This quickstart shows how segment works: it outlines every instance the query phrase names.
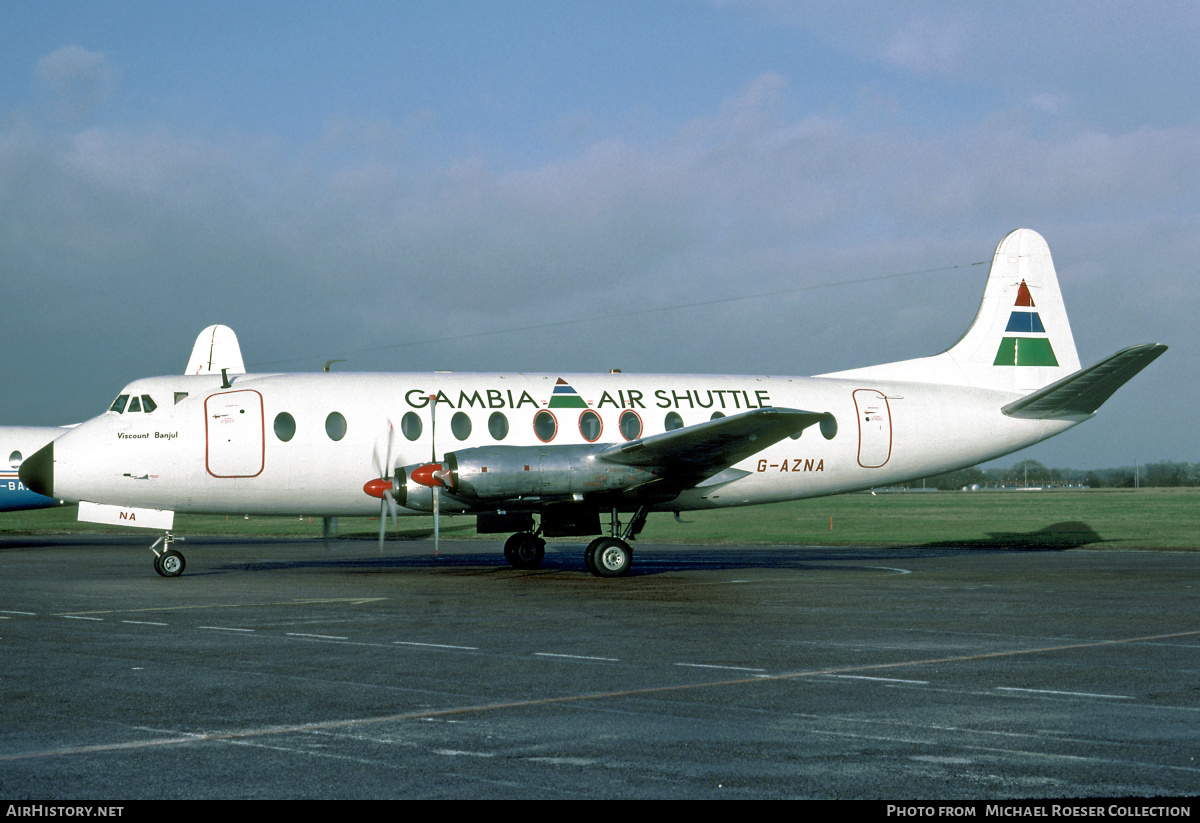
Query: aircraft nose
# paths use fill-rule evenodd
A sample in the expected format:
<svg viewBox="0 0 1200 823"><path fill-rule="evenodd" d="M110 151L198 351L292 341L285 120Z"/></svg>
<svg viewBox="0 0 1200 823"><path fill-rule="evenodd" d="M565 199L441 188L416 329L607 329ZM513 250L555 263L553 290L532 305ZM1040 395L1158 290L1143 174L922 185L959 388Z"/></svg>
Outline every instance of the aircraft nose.
<svg viewBox="0 0 1200 823"><path fill-rule="evenodd" d="M18 471L18 476L21 482L30 490L48 497L54 497L54 443L52 442L37 451L22 462Z"/></svg>

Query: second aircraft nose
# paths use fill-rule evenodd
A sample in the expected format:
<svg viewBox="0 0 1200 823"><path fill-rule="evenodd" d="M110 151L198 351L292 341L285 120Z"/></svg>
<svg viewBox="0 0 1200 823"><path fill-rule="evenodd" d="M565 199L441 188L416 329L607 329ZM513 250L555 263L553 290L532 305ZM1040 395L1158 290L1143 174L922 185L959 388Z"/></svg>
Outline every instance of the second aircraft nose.
<svg viewBox="0 0 1200 823"><path fill-rule="evenodd" d="M37 451L22 462L18 471L18 476L21 482L30 490L48 497L54 497L54 443L52 442Z"/></svg>

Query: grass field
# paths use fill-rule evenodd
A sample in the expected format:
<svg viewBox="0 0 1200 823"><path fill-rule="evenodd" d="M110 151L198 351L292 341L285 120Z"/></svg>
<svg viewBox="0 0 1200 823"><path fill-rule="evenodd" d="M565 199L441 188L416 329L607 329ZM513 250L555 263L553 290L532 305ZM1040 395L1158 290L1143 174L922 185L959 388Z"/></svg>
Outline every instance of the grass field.
<svg viewBox="0 0 1200 823"><path fill-rule="evenodd" d="M682 514L683 525L667 514L652 515L639 539L643 542L684 543L896 546L933 545L976 546L981 548L1054 547L1200 550L1200 488L1125 490L855 494L761 506ZM186 535L321 537L320 518L207 516L180 514L175 519L175 533ZM133 534L137 531L78 523L74 506L55 509L0 514L0 545L5 534L95 533ZM476 538L501 544L505 535L475 535L474 517L443 517L442 535L453 539ZM376 539L378 519L340 518L340 539ZM390 539L424 539L432 534L431 517L401 518L399 531L390 534Z"/></svg>

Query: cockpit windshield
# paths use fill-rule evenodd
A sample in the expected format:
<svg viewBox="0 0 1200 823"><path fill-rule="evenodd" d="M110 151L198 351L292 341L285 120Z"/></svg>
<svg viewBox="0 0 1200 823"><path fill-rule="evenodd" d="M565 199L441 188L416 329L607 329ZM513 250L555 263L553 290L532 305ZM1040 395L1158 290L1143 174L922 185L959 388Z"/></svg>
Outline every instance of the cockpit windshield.
<svg viewBox="0 0 1200 823"><path fill-rule="evenodd" d="M137 395L121 394L114 401L109 410L118 414L128 413L151 413L156 410L157 405L148 394Z"/></svg>

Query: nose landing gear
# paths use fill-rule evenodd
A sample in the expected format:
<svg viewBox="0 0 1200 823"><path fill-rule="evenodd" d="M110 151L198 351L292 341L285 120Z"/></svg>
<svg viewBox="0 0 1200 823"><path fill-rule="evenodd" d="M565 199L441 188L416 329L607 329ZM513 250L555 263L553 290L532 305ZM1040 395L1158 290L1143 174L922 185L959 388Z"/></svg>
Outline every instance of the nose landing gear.
<svg viewBox="0 0 1200 823"><path fill-rule="evenodd" d="M155 556L153 563L156 573L164 577L177 577L184 572L186 565L185 557L179 552L169 546L178 539L169 532L162 536L149 548ZM162 551L157 550L161 543Z"/></svg>

